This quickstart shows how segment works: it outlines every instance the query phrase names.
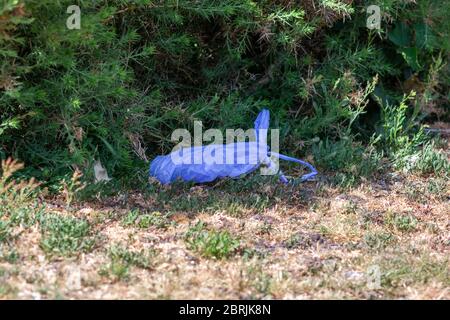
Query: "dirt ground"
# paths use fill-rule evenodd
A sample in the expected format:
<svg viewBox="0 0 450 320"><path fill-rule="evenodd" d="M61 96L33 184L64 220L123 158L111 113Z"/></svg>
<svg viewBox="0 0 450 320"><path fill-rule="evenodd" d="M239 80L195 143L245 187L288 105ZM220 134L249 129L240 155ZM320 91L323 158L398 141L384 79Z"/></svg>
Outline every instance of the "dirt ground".
<svg viewBox="0 0 450 320"><path fill-rule="evenodd" d="M47 222L48 227L42 222L15 228L13 237L0 253L0 297L26 299L290 299L450 299L449 251L450 247L449 216L449 181L440 177L420 177L391 174L381 179L366 182L347 190L334 187L323 179L291 187L252 178L244 178L238 181L227 181L205 186L173 186L169 188L159 188L147 193L129 192L98 200L73 204L69 208L61 198L43 200L46 215L75 219Z"/></svg>

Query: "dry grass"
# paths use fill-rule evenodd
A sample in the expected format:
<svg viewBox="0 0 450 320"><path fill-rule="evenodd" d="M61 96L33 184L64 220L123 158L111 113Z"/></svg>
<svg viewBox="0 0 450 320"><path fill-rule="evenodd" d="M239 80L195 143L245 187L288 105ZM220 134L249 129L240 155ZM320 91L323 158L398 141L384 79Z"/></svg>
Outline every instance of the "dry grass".
<svg viewBox="0 0 450 320"><path fill-rule="evenodd" d="M64 199L45 200L46 212L59 221L56 227L44 228L42 219L33 224L11 226L17 236L1 243L0 262L0 297L26 299L81 299L85 298L104 299L237 299L260 298L287 299L350 299L385 298L450 299L449 248L449 182L439 177L404 177L393 174L384 180L367 182L349 191L343 191L320 182L304 184L293 189L272 182L267 186L254 180L227 181L216 186L174 187L146 194L132 193L89 203L79 203L68 209ZM185 235L199 221L203 221L210 235L216 235L224 231L234 240L239 241L239 247L228 254L215 258L190 249ZM208 242L203 246L214 246L219 250L230 245L228 237ZM78 230L75 221L88 221L90 230ZM43 237L51 237L50 250L43 250ZM82 249L76 246L87 241L93 245Z"/></svg>

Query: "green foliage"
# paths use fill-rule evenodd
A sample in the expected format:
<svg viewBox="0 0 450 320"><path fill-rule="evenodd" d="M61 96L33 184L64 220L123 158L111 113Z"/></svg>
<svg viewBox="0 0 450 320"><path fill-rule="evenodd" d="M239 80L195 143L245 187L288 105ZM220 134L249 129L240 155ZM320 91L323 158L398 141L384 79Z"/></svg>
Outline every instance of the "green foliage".
<svg viewBox="0 0 450 320"><path fill-rule="evenodd" d="M38 203L36 192L39 186L32 179L28 181L18 181L13 178L16 172L23 168L23 165L11 159L8 159L1 162L0 189L0 243L9 241L14 239L15 228L27 228L35 224L36 220L44 211L44 207Z"/></svg>
<svg viewBox="0 0 450 320"><path fill-rule="evenodd" d="M41 237L40 246L45 252L51 255L70 256L79 254L81 252L87 252L92 250L96 240L90 236L90 228L89 224L86 220L77 218L50 214L41 216L40 221Z"/></svg>
<svg viewBox="0 0 450 320"><path fill-rule="evenodd" d="M415 120L418 110L416 107L408 116L408 108L407 101L414 97L415 92L403 98L399 106L382 106L382 116L380 130L379 130L381 142L387 152L393 160L394 166L407 172L432 173L440 173L447 176L450 172L450 162L446 154L436 148L434 142L424 134L424 128L416 124Z"/></svg>
<svg viewBox="0 0 450 320"><path fill-rule="evenodd" d="M321 235L317 234L309 234L303 233L299 232L301 233L296 233L292 234L289 238L285 240L284 245L286 248L291 249L301 248L302 249L306 249L324 242L324 238Z"/></svg>
<svg viewBox="0 0 450 320"><path fill-rule="evenodd" d="M173 0L155 2L147 0L133 1L122 0L76 1L81 10L81 30L70 30L66 27L67 7L75 3L69 0L4 0L0 6L0 159L11 155L26 162L26 168L21 174L36 177L52 185L71 176L74 170L82 171L86 180L92 180L92 164L99 159L112 176L128 182L120 185L142 186L142 167L153 155L171 150L170 133L177 128L191 128L193 120L202 120L205 126L224 128L248 128L257 112L264 106L272 111L272 125L281 129L282 149L294 155L308 153L312 147L322 166L345 176L364 174L351 169L353 164L343 165L346 156L352 164L364 158L363 144L379 131L374 124L381 113L382 149L412 150L420 144L411 134L409 126L404 120L410 116L403 94L409 95L411 87L403 84L412 79L417 80L417 104L416 116L431 106L435 109L448 104L448 54L450 50L449 3L435 0L401 1L386 0L362 1L312 0L303 2L234 0L215 1ZM380 4L383 18L381 31L366 29L366 7L370 4ZM384 108L373 106L374 95L382 99ZM357 148L353 152L346 150L350 145ZM326 157L328 152L333 153L337 158Z"/></svg>
<svg viewBox="0 0 450 320"><path fill-rule="evenodd" d="M167 216L168 215L163 215L159 212L155 211L149 214L141 214L140 211L135 209L130 211L127 215L123 217L122 221L122 225L127 226L136 226L140 228L146 229L150 227L150 226L154 226L158 228L166 228L171 224Z"/></svg>
<svg viewBox="0 0 450 320"><path fill-rule="evenodd" d="M144 269L149 269L152 267L154 258L156 253L152 251L144 251L146 250L136 251L128 250L127 248L120 245L114 245L109 248L108 253L110 260L111 260L109 264L104 266L99 270L99 274L103 276L109 276L111 275L115 278L119 280L127 280L129 277L129 268L133 266Z"/></svg>
<svg viewBox="0 0 450 320"><path fill-rule="evenodd" d="M397 230L403 232L411 232L411 231L415 230L418 223L417 218L410 214L397 214L393 212L388 212L385 220L387 224L393 227Z"/></svg>
<svg viewBox="0 0 450 320"><path fill-rule="evenodd" d="M438 1L420 1L414 10L405 11L406 17L396 23L394 27L388 33L389 40L396 45L398 53L404 58L404 62L408 65L415 71L421 71L423 67L422 62L427 61L429 64L430 58L429 53L437 49L449 50L450 46L449 40L444 35L448 35L449 29L448 17L446 13L450 9L450 5L447 1L442 2ZM435 23L430 23L429 18ZM442 43L440 40L443 35Z"/></svg>
<svg viewBox="0 0 450 320"><path fill-rule="evenodd" d="M382 155L375 148L373 144L365 147L360 142L356 141L350 137L344 137L336 142L331 142L328 138L313 145L312 151L315 159L320 168L326 169L339 173L335 177L337 183L343 186L350 186L359 181L361 177L369 177L375 172L379 170L381 166L381 159Z"/></svg>
<svg viewBox="0 0 450 320"><path fill-rule="evenodd" d="M426 142L421 149L417 150L406 149L401 149L397 155L394 163L396 167L401 169L405 172L415 172L425 174L436 173L448 178L450 173L450 162L445 152L436 148L433 142Z"/></svg>
<svg viewBox="0 0 450 320"><path fill-rule="evenodd" d="M385 232L379 232L377 233L370 233L366 234L364 238L364 242L369 248L376 249L383 249L392 243L395 239L393 235L389 233Z"/></svg>
<svg viewBox="0 0 450 320"><path fill-rule="evenodd" d="M435 261L427 255L420 255L420 263L416 268L411 262L411 260L406 257L399 256L392 259L386 259L381 266L382 270L386 270L381 275L381 286L387 288L393 288L403 286L403 287L411 285L411 283L422 283L426 284L432 281L437 281L434 279L448 279L448 259L444 259L443 261Z"/></svg>
<svg viewBox="0 0 450 320"><path fill-rule="evenodd" d="M409 96L404 96L404 97L398 106L386 105L382 105L382 110L380 134L383 141L383 145L390 151L395 152L401 149L405 149L409 150L413 149L424 142L424 136L422 128L417 133L412 132L415 127L414 119L417 113L417 109L414 110L414 115L409 117L407 113L408 109L407 101L414 97L416 93L412 92Z"/></svg>
<svg viewBox="0 0 450 320"><path fill-rule="evenodd" d="M138 252L130 251L123 247L119 246L112 246L109 251L109 255L112 260L115 261L119 260L123 262L128 265L131 265L146 269L151 266L151 259L150 259L152 255L148 254L143 250Z"/></svg>
<svg viewBox="0 0 450 320"><path fill-rule="evenodd" d="M198 222L197 224L189 229L185 235L185 241L189 249L197 252L205 257L221 259L226 258L234 254L239 247L240 243L239 240L234 238L229 232L225 231L208 230L206 226L203 222Z"/></svg>
<svg viewBox="0 0 450 320"><path fill-rule="evenodd" d="M13 264L19 261L20 257L20 256L16 249L15 248L11 248L5 245L1 244L0 245L0 259L1 261L5 261L9 263Z"/></svg>

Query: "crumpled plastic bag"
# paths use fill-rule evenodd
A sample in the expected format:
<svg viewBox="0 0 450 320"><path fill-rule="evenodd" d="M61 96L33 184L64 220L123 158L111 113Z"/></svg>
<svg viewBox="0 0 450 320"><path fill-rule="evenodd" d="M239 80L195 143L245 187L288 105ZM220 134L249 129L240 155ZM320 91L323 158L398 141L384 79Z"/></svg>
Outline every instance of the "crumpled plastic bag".
<svg viewBox="0 0 450 320"><path fill-rule="evenodd" d="M214 144L179 149L165 156L158 156L150 163L149 177L153 177L163 184L169 184L177 180L188 182L204 183L213 181L217 179L227 177L236 178L242 175L252 172L262 165L266 166L270 170L276 167L274 158L295 162L304 165L310 169L310 173L303 175L299 181L304 181L309 180L317 174L317 170L307 162L269 151L267 143L267 133L269 125L270 114L268 110L264 109L259 114L254 124L256 136L256 141L231 143L222 145ZM287 184L289 181L279 170L280 180ZM233 157L233 161L229 160Z"/></svg>

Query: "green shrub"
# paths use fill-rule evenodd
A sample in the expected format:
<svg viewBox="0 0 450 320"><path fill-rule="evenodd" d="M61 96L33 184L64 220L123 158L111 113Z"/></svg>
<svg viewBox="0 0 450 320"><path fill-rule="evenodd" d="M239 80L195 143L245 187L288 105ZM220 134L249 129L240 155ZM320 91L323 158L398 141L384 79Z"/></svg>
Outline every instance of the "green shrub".
<svg viewBox="0 0 450 320"><path fill-rule="evenodd" d="M222 1L170 0L157 2L146 0L77 0L81 10L81 30L70 30L66 27L67 7L75 3L69 0L4 0L0 6L0 151L1 159L11 155L27 162L23 175L35 176L51 185L79 169L85 173L85 179L92 179L92 164L100 159L110 176L118 177L132 185L142 186L143 163L158 153L170 151L174 143L168 139L175 128L191 128L193 120L202 120L205 127L248 128L261 107L269 107L272 113L272 126L281 128L282 149L294 155L306 154L318 139L335 144L337 149L348 143L341 138L353 137L367 143L376 131L374 124L380 112L384 142L396 148L409 144L415 149L416 140L395 139L410 129L408 124L373 103L375 96L393 106L402 105L402 95L415 89L422 114L427 114L448 102L448 80L449 24L448 14L450 6L447 2L421 0L415 1L341 1L337 0L277 1L226 0ZM365 8L370 4L380 4L383 18L381 31L367 30ZM352 160L361 157L359 150L354 153L337 152L337 162L347 156ZM334 147L322 146L325 151ZM372 81L378 75L378 84Z"/></svg>
<svg viewBox="0 0 450 320"><path fill-rule="evenodd" d="M417 108L412 111L412 114L408 115L408 108L407 101L414 97L416 93L413 93L408 96L404 96L399 106L382 105L382 117L379 136L382 145L387 153L392 159L395 168L408 172L431 173L438 173L446 175L450 174L450 162L447 156L443 151L439 151L432 140L425 135L424 128L420 126L414 121L417 115Z"/></svg>

